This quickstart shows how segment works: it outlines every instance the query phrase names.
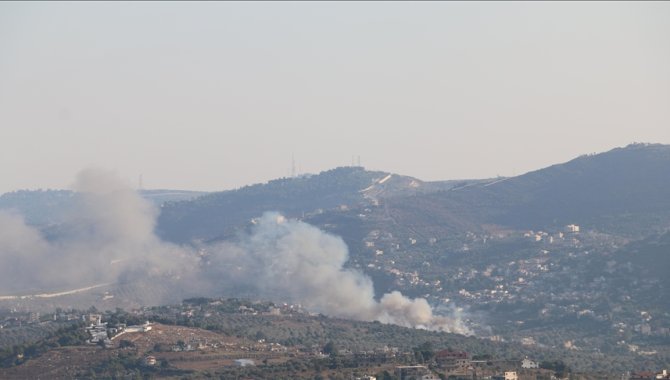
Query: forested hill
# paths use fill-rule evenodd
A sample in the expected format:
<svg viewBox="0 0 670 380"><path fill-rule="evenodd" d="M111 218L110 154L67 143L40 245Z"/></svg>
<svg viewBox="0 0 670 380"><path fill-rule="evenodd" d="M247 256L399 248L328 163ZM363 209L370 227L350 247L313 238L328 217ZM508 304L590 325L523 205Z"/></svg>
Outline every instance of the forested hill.
<svg viewBox="0 0 670 380"><path fill-rule="evenodd" d="M555 165L519 176L488 183L452 189L409 199L397 198L389 201L389 207L396 220L413 221L414 226L442 224L445 228L458 229L476 229L486 225L497 225L519 229L538 229L556 227L574 223L590 228L616 233L636 235L645 234L651 229L662 230L670 226L670 145L633 144L623 148L619 148L600 154L581 156L566 163Z"/></svg>
<svg viewBox="0 0 670 380"><path fill-rule="evenodd" d="M414 178L377 171L368 171L361 167L341 167L312 175L306 175L293 178L281 178L264 183L248 186L235 190L212 193L190 201L168 203L163 207L158 223L158 233L166 239L179 242L216 239L227 235L243 224L267 211L278 211L290 217L301 217L306 214L319 213L330 209L342 207L354 207L371 202L379 198L425 193L452 187L460 182L455 181L433 182L424 182Z"/></svg>

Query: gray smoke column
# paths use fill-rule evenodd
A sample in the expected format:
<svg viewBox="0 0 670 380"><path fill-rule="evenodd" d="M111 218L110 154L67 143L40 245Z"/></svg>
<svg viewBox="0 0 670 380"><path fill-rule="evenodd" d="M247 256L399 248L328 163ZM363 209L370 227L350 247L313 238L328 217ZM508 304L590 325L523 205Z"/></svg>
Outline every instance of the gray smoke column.
<svg viewBox="0 0 670 380"><path fill-rule="evenodd" d="M71 288L118 281L122 277L173 276L180 276L195 269L197 264L183 249L160 241L153 232L157 211L112 172L88 168L78 175L72 188L78 192L74 207L66 217L66 222L50 234L55 236L49 239L45 238L40 231L26 224L21 216L0 211L0 295L25 294L34 291L59 291Z"/></svg>
<svg viewBox="0 0 670 380"><path fill-rule="evenodd" d="M468 334L470 332L461 319L434 315L432 309L426 300L421 298L411 299L396 291L384 295L378 303L374 298L374 291L371 279L360 271L343 267L348 259L348 250L342 239L326 233L308 224L293 220L288 220L276 213L267 213L257 221L250 234L242 236L236 244L222 244L212 249L209 275L226 277L223 286L242 287L255 290L261 295L273 299L282 298L301 303L308 309L328 315L361 320L374 320L409 327Z"/></svg>
<svg viewBox="0 0 670 380"><path fill-rule="evenodd" d="M47 238L38 230L26 224L20 215L0 212L0 296L24 295L33 292L55 292L110 283L135 284L133 302L148 304L179 301L178 297L188 295L215 296L244 294L272 300L289 300L302 304L309 310L329 315L360 320L373 320L410 327L464 333L469 332L460 319L437 316L425 299L410 299L397 292L386 294L379 301L375 301L372 280L360 271L344 268L348 258L348 250L343 240L302 222L286 219L278 213L268 213L258 219L250 233L241 235L237 241L204 247L205 255L196 254L194 250L161 241L153 232L158 212L151 203L143 198L111 172L90 169L80 172L73 186L77 193L73 208L62 225ZM161 289L166 298L156 299L156 289ZM145 292L142 284L150 284L152 289Z"/></svg>

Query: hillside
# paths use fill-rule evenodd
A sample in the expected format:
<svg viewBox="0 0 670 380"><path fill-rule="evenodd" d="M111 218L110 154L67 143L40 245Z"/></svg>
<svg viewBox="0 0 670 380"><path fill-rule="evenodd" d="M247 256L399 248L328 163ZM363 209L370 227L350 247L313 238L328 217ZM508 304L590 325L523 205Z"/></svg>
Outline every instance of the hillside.
<svg viewBox="0 0 670 380"><path fill-rule="evenodd" d="M338 168L314 175L280 179L235 190L207 194L195 199L164 203L157 228L163 239L185 244L244 238L236 233L265 212L273 209L343 238L349 251L344 267L358 270L371 278L377 300L383 293L398 290L411 297L424 297L436 310L463 313L475 334L535 349L561 349L567 346L575 355L590 352L607 357L628 357L627 368L639 358L638 370L666 360L670 344L670 317L667 273L670 244L670 198L666 189L670 188L670 146L637 144L575 159L516 177L463 181L424 182L414 178L355 167ZM183 297L212 295L154 277L142 282L123 282L97 287L90 291L49 298L14 298L3 301L7 307L24 307L37 310L64 307L132 308L173 302ZM218 289L216 296L241 297L238 287ZM581 231L567 233L564 226L573 223L581 226ZM209 257L208 244L197 244L203 257ZM260 297L252 292L244 297Z"/></svg>
<svg viewBox="0 0 670 380"><path fill-rule="evenodd" d="M313 378L320 373L330 378L350 378L344 375L352 372L379 373L387 370L393 373L395 366L421 364L428 366L436 373L448 374L449 370L434 361L435 353L444 349L466 351L469 358L483 360L476 364L478 375L494 375L506 370L519 368L521 358L530 356L541 360L566 362L573 370L587 371L594 375L593 371L622 371L634 366L635 356L631 354L605 358L596 353L579 353L564 349L533 348L471 337L406 328L374 322L359 322L306 314L290 305L278 306L271 303L241 300L194 298L177 305L147 308L129 313L122 310L102 312L102 319L116 330L147 320L154 322L147 331L127 331L115 336L105 349L84 342L88 337L81 322L59 322L63 327L44 338L20 346L0 347L0 378L33 378L37 375L49 374L49 378L100 377L126 377L142 375L160 378L182 377L203 378L214 376L233 378L246 375L253 378ZM257 369L252 373L240 372L235 359L254 359ZM82 311L70 310L67 315L89 315ZM155 364L148 364L143 360L149 355L155 358ZM26 354L20 357L14 356L18 351ZM46 321L41 326L57 323ZM324 355L329 344L332 350Z"/></svg>
<svg viewBox="0 0 670 380"><path fill-rule="evenodd" d="M343 206L356 211L381 205L372 212L372 217L382 224L389 223L425 236L500 229L536 229L557 228L573 223L598 230L635 237L670 227L670 197L666 196L670 183L670 146L657 144L634 144L599 154L581 156L568 162L533 171L516 177L481 180L426 182L415 178L377 171L367 171L360 167L342 167L317 174L291 178L283 178L234 190L211 193L192 200L165 203L158 221L157 231L162 238L179 243L201 240L207 241L229 238L239 228L266 211L279 211L290 217L318 220L315 215L332 211L338 216Z"/></svg>
<svg viewBox="0 0 670 380"><path fill-rule="evenodd" d="M76 198L76 193L69 190L54 190L50 189L44 190L22 190L0 194L0 210L19 213L24 217L27 223L31 225L42 226L57 224L62 222L65 216L70 212ZM141 196L159 206L166 202L171 202L192 199L204 194L203 192L178 190L154 189L156 190L139 190Z"/></svg>
<svg viewBox="0 0 670 380"><path fill-rule="evenodd" d="M341 167L313 175L306 175L294 178L282 178L233 190L208 194L193 200L170 203L164 206L158 221L158 233L165 239L182 243L194 240L210 240L223 238L232 235L236 229L267 211L278 211L289 217L302 217L308 214L317 214L327 210L342 207L356 207L375 202L382 198L428 193L450 188L464 181L424 182L414 178L376 171L368 171L360 167Z"/></svg>
<svg viewBox="0 0 670 380"><path fill-rule="evenodd" d="M20 190L0 195L0 210L19 213L24 217L27 223L34 225L46 225L59 223L63 220L63 216L73 204L73 200L74 192L66 190Z"/></svg>
<svg viewBox="0 0 670 380"><path fill-rule="evenodd" d="M444 231L481 230L482 226L495 225L517 229L538 229L555 228L572 223L599 230L634 236L644 235L649 230L662 230L670 226L670 199L666 190L670 187L670 146L662 145L635 144L594 155L584 155L568 162L498 181L453 189L411 198L396 198L389 201L387 206L395 220L402 220L420 227L444 226Z"/></svg>
<svg viewBox="0 0 670 380"><path fill-rule="evenodd" d="M617 276L618 283L614 284L617 288L629 289L635 292L633 296L647 307L653 308L663 305L670 305L670 277L667 272L670 267L670 232L659 236L652 236L641 241L634 242L616 252L611 259L618 265L613 275ZM610 260L609 265L614 265Z"/></svg>

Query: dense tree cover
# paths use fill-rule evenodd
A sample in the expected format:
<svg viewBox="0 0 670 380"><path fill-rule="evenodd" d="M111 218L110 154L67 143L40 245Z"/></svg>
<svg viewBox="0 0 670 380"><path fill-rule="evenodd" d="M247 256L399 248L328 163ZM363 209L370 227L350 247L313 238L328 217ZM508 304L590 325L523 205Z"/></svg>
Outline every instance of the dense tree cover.
<svg viewBox="0 0 670 380"><path fill-rule="evenodd" d="M562 361L558 360L559 361L544 361L540 363L540 368L547 369L555 371L557 377L563 377L567 373L571 372L570 368Z"/></svg>
<svg viewBox="0 0 670 380"><path fill-rule="evenodd" d="M0 366L7 367L20 364L28 360L39 356L50 349L62 346L72 346L84 344L89 337L87 332L83 329L84 325L81 321L69 326L61 328L51 334L46 338L34 343L22 345L15 345L0 352Z"/></svg>
<svg viewBox="0 0 670 380"><path fill-rule="evenodd" d="M338 349L335 345L333 341L329 341L322 349L323 353L329 355L333 356L337 356L338 354Z"/></svg>
<svg viewBox="0 0 670 380"><path fill-rule="evenodd" d="M290 217L294 217L320 209L330 209L345 204L357 204L363 201L363 195L360 191L373 183L375 179L382 179L388 173L367 171L359 167L341 167L314 175L294 178L284 178L273 180L267 183L248 186L235 190L208 194L193 200L166 204L162 209L157 228L163 237L176 242L186 242L196 239L210 240L226 235L248 222L250 218L258 217L267 210L275 210L283 213Z"/></svg>
<svg viewBox="0 0 670 380"><path fill-rule="evenodd" d="M122 309L118 308L113 312L109 312L105 313L105 322L107 322L110 327L116 326L120 324L131 325L138 325L147 321L140 316L133 314L129 313Z"/></svg>
<svg viewBox="0 0 670 380"><path fill-rule="evenodd" d="M6 327L1 330L0 337L0 349L7 348L17 345L25 345L36 342L40 340L48 337L59 329L63 327L63 323L48 323L44 324L32 324L14 327Z"/></svg>

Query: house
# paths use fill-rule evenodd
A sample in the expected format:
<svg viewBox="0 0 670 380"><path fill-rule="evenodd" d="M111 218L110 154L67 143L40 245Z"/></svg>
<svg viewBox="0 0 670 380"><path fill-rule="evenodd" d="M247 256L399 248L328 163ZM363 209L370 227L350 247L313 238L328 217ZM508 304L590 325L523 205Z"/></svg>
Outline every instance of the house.
<svg viewBox="0 0 670 380"><path fill-rule="evenodd" d="M108 339L107 328L107 323L99 323L86 328L87 333L92 337L87 341L92 344L96 344L100 342L107 344Z"/></svg>
<svg viewBox="0 0 670 380"><path fill-rule="evenodd" d="M641 372L637 372L631 373L631 374L629 378L631 380L654 380L657 374L651 371L643 371Z"/></svg>
<svg viewBox="0 0 670 380"><path fill-rule="evenodd" d="M574 224L570 224L565 226L565 232L570 233L579 233L580 231L580 227L577 225Z"/></svg>
<svg viewBox="0 0 670 380"><path fill-rule="evenodd" d="M447 372L462 372L467 370L470 365L470 360L467 352L459 351L443 350L435 353L435 361L438 367L442 368Z"/></svg>
<svg viewBox="0 0 670 380"><path fill-rule="evenodd" d="M100 325L102 320L102 315L100 314L89 314L83 316L83 320L91 324Z"/></svg>
<svg viewBox="0 0 670 380"><path fill-rule="evenodd" d="M521 368L526 369L535 369L539 368L539 364L536 362L527 358L526 358L522 360L521 364Z"/></svg>
<svg viewBox="0 0 670 380"><path fill-rule="evenodd" d="M518 380L518 376L516 371L506 371L504 374L504 379L507 380Z"/></svg>
<svg viewBox="0 0 670 380"><path fill-rule="evenodd" d="M146 366L152 366L156 365L157 361L155 357L153 356L148 356L144 358L144 361L143 361Z"/></svg>

